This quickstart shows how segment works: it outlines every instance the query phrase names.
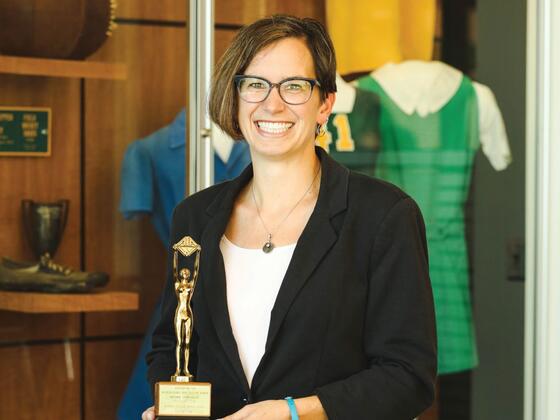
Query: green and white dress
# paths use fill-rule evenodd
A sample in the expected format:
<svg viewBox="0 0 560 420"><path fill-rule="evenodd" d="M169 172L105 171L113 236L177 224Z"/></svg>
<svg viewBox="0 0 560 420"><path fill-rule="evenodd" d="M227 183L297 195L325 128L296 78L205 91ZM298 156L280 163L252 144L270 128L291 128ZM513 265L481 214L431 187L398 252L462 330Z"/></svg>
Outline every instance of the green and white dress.
<svg viewBox="0 0 560 420"><path fill-rule="evenodd" d="M380 95L379 126L381 145L375 168L375 176L398 185L417 201L425 219L430 260L430 275L434 294L438 339L438 373L443 374L471 369L478 364L469 290L469 269L465 236L464 205L468 194L474 157L484 138L483 149L496 169L504 169L511 159L501 116L489 89L481 85L477 87L468 77L444 64L436 62L407 62L396 65L392 64L356 81L358 87ZM481 105L485 115L479 115Z"/></svg>

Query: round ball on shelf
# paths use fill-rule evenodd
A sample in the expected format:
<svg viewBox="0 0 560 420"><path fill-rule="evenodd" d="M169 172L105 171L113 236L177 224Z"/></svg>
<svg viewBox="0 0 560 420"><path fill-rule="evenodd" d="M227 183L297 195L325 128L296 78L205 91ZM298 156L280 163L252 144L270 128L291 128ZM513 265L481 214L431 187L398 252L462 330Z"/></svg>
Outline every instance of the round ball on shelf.
<svg viewBox="0 0 560 420"><path fill-rule="evenodd" d="M116 26L114 22L116 4L116 0L8 0L0 2L0 54L31 57L84 59L89 56L100 47Z"/></svg>

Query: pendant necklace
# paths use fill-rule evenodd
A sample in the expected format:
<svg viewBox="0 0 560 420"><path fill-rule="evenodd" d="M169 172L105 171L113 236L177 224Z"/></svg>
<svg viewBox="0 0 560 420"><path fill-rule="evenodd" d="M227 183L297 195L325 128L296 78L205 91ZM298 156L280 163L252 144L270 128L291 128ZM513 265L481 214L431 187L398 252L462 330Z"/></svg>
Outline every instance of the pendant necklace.
<svg viewBox="0 0 560 420"><path fill-rule="evenodd" d="M254 191L254 182L251 185L251 191L254 204L257 211L258 216L264 228L267 233L267 239L262 248L263 253L270 253L274 249L274 245L272 242L272 232L267 228L265 223L261 216L259 208L256 202ZM311 189L321 170L320 165L311 183L305 192L302 196L291 209L287 214L275 228L274 230L274 234L278 229L287 219L300 203Z"/></svg>

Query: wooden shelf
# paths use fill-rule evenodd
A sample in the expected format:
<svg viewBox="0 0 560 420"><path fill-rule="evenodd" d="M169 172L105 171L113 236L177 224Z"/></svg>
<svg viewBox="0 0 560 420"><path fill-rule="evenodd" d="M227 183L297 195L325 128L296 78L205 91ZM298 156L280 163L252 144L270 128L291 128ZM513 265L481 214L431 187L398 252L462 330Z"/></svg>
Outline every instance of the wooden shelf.
<svg viewBox="0 0 560 420"><path fill-rule="evenodd" d="M79 294L60 294L29 292L18 292L0 291L0 310L4 310L28 313L57 313L80 312L119 311L124 311L137 310L139 306L139 300L138 293L133 292L111 291L104 291Z"/></svg>
<svg viewBox="0 0 560 420"><path fill-rule="evenodd" d="M110 63L89 61L36 58L21 57L0 55L0 73L4 73L22 75L79 78L104 79L115 80L125 80L127 77L127 66L122 63Z"/></svg>

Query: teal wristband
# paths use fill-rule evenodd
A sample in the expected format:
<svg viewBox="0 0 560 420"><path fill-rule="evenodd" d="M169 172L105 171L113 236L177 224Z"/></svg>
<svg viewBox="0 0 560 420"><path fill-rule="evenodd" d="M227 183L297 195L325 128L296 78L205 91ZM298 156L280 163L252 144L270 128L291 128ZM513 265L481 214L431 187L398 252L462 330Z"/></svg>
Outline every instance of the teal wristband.
<svg viewBox="0 0 560 420"><path fill-rule="evenodd" d="M299 415L298 415L294 400L291 397L287 396L289 397L285 397L285 399L288 405L290 411L291 419L292 420L299 420Z"/></svg>

